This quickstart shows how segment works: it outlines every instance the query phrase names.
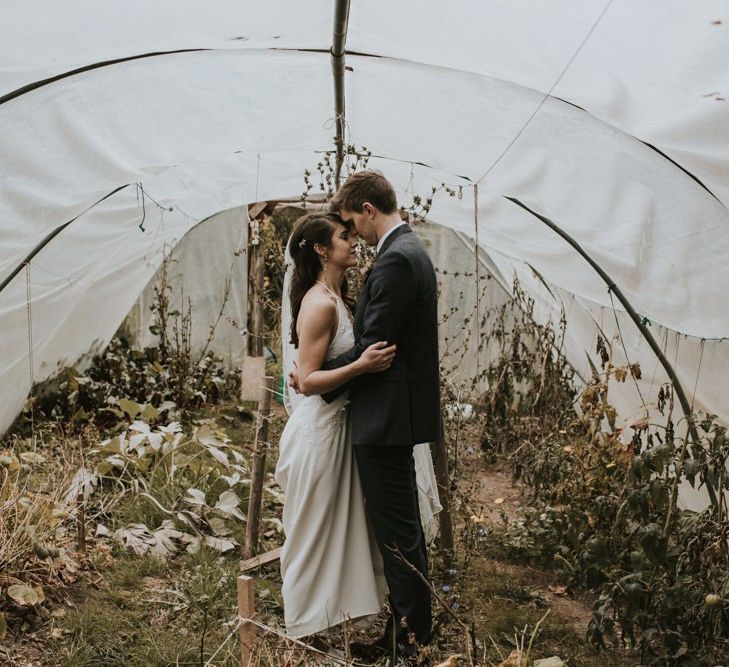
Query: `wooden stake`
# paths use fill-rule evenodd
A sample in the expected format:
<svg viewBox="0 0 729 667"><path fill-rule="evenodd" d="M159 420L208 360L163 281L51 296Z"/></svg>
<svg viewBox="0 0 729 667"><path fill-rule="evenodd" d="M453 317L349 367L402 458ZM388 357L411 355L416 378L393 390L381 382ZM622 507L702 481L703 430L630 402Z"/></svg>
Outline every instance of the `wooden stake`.
<svg viewBox="0 0 729 667"><path fill-rule="evenodd" d="M239 617L243 619L252 619L255 613L254 578L240 574L237 578L238 611ZM250 623L243 622L240 626L239 633L241 644L241 663L242 667L248 667L251 655L251 650L255 637L255 626Z"/></svg>
<svg viewBox="0 0 729 667"><path fill-rule="evenodd" d="M243 557L248 560L257 553L257 546L261 511L263 483L265 474L266 455L268 432L268 425L271 408L271 401L274 379L270 376L266 376L262 387L258 407L258 420L254 446L251 483L248 510L246 536Z"/></svg>
<svg viewBox="0 0 729 667"><path fill-rule="evenodd" d="M80 492L77 496L76 500L77 508L77 546L80 553L86 553L85 513L84 498L83 492Z"/></svg>
<svg viewBox="0 0 729 667"><path fill-rule="evenodd" d="M444 435L440 440L431 444L431 448L440 501L442 509L439 513L439 521L440 543L446 568L451 566L454 553L453 525L450 510L449 478L448 467L447 448Z"/></svg>
<svg viewBox="0 0 729 667"><path fill-rule="evenodd" d="M268 202L260 202L248 207L249 225L249 242L247 250L248 272L248 303L246 344L241 377L241 399L245 401L257 401L259 383L265 374L265 365L263 340L264 318L263 298L265 273L265 255L261 231L268 222L264 212Z"/></svg>
<svg viewBox="0 0 729 667"><path fill-rule="evenodd" d="M249 233L248 262L249 301L248 315L249 319L248 324L248 355L255 357L263 357L263 332L264 316L262 299L265 274L265 259L263 243L260 233L261 228L266 224L266 218L258 220L251 220ZM258 226L258 235L254 242L252 229Z"/></svg>

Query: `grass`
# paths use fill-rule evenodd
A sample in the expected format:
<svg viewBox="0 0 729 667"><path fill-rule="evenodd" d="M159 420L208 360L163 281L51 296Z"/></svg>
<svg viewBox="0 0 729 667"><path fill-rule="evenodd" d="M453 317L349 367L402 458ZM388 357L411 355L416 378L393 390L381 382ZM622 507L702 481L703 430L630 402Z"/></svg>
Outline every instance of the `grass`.
<svg viewBox="0 0 729 667"><path fill-rule="evenodd" d="M66 615L61 626L67 635L65 651L59 662L64 667L88 667L100 665L158 666L167 665L199 665L204 663L229 634L230 628L226 623L235 617L236 609L235 577L238 559L219 555L209 550L201 550L198 554L182 556L167 563L147 557L138 558L122 553L112 559L104 573L103 584L99 590L77 590L76 610ZM237 643L233 640L216 658L216 665L235 665L238 653Z"/></svg>
<svg viewBox="0 0 729 667"><path fill-rule="evenodd" d="M63 506L63 496L70 483L73 472L72 464L39 437L36 448L29 439L11 441L0 445L0 573L13 576L22 576L39 545L45 547L54 541L55 528L58 522L53 512ZM63 449L63 456L75 445L65 438L56 449Z"/></svg>

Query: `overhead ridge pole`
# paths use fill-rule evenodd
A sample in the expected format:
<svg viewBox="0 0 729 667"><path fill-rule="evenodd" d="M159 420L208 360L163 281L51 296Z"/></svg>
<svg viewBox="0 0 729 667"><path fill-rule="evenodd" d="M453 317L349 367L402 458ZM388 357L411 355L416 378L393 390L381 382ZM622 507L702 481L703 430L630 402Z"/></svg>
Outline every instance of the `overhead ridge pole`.
<svg viewBox="0 0 729 667"><path fill-rule="evenodd" d="M642 320L620 289L611 278L587 253L578 242L551 220L533 210L516 198L508 197L505 198L522 208L544 223L561 237L583 257L598 274L607 285L610 292L615 295L656 355L672 383L675 392L687 421L688 431L691 437L696 443L700 442L698 434L693 423L692 412L690 405L680 382L672 366L655 339ZM718 501L715 490L708 476L705 481L711 501L715 507L719 507Z"/></svg>
<svg viewBox="0 0 729 667"><path fill-rule="evenodd" d="M335 129L336 133L335 140L336 151L335 184L336 189L340 187L341 175L345 152L345 50L349 16L350 0L336 0L335 5L332 47L330 48L334 88L335 116Z"/></svg>

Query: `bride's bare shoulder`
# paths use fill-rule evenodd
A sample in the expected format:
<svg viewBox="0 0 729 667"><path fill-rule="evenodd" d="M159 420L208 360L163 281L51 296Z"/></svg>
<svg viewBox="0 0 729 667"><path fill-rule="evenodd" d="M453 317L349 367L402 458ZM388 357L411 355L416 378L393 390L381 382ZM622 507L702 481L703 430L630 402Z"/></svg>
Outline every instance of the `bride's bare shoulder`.
<svg viewBox="0 0 729 667"><path fill-rule="evenodd" d="M336 316L336 304L333 298L327 292L315 285L306 292L303 298L301 305L301 312L304 317L314 317L326 319L334 319Z"/></svg>

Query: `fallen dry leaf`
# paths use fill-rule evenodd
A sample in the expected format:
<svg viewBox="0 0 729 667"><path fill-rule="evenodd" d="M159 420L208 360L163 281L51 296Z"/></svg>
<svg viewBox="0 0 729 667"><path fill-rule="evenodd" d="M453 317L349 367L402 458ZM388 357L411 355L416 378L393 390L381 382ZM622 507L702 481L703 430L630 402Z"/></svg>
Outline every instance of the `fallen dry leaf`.
<svg viewBox="0 0 729 667"><path fill-rule="evenodd" d="M631 424L631 428L637 431L641 431L647 429L649 425L649 418L645 417Z"/></svg>
<svg viewBox="0 0 729 667"><path fill-rule="evenodd" d="M552 657L538 660L534 660L533 667L565 667L565 663L557 656Z"/></svg>
<svg viewBox="0 0 729 667"><path fill-rule="evenodd" d="M37 591L25 584L16 584L8 587L7 592L9 596L18 606L33 606L39 603L39 597Z"/></svg>
<svg viewBox="0 0 729 667"><path fill-rule="evenodd" d="M514 649L509 655L506 660L500 663L498 667L520 667L522 659L522 653L519 649Z"/></svg>

